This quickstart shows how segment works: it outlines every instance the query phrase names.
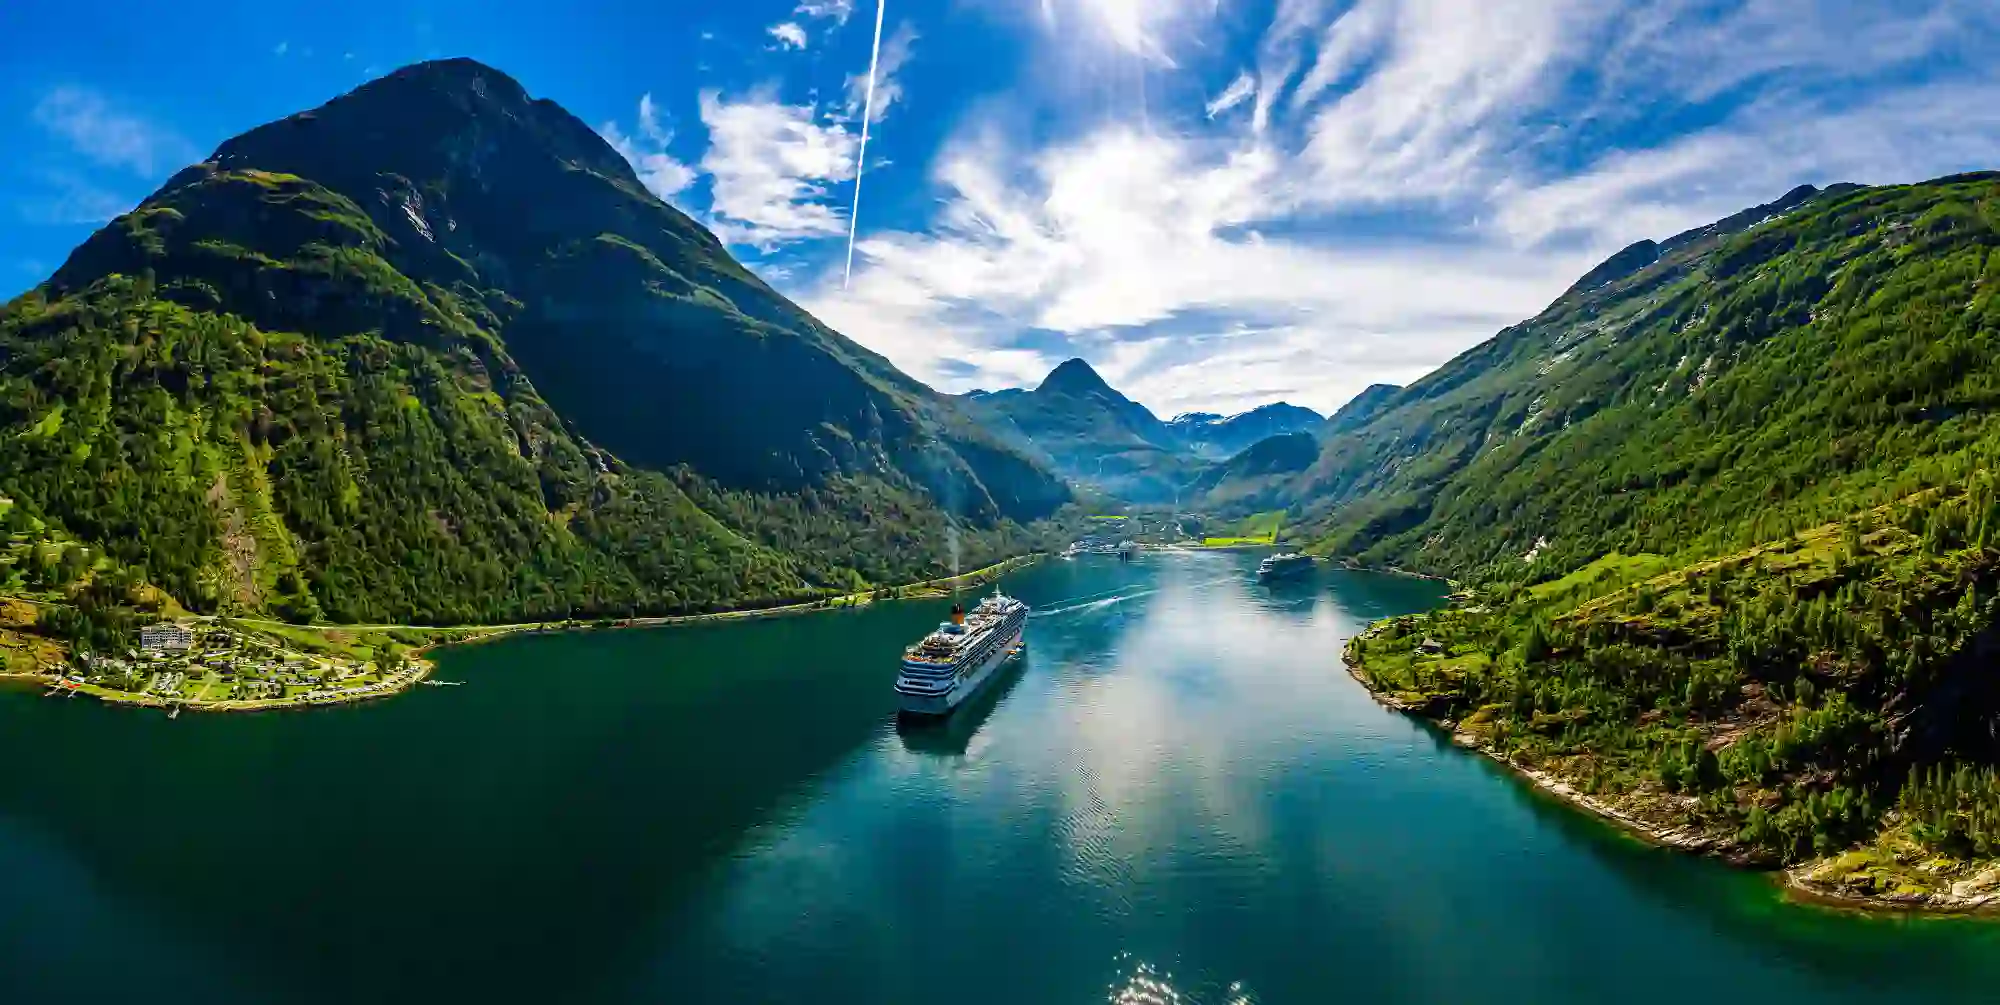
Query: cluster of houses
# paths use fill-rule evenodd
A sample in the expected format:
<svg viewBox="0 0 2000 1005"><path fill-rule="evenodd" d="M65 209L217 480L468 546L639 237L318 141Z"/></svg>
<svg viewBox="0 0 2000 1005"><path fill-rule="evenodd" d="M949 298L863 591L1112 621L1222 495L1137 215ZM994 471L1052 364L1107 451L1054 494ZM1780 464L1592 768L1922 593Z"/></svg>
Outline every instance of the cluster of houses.
<svg viewBox="0 0 2000 1005"><path fill-rule="evenodd" d="M161 622L144 626L140 630L140 643L141 651L148 654L175 652L185 652L193 648L195 640L193 630L187 625L177 622Z"/></svg>
<svg viewBox="0 0 2000 1005"><path fill-rule="evenodd" d="M287 687L311 686L315 695L331 694L321 689L324 670L331 669L335 677L346 677L362 669L361 665L342 660L321 663L217 625L200 630L186 622L164 621L140 628L138 650L125 659L104 656L94 657L91 668L99 675L126 677L136 691L169 697L183 697L190 674L218 673L230 683L228 697L234 699L276 698L285 696ZM146 674L142 685L135 683L142 672Z"/></svg>

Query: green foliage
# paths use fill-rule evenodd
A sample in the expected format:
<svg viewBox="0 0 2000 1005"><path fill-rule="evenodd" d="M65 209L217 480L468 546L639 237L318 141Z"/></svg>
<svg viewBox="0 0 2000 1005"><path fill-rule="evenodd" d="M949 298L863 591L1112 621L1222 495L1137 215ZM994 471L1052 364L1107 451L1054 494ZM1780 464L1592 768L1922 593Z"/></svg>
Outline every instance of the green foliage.
<svg viewBox="0 0 2000 1005"><path fill-rule="evenodd" d="M968 395L962 405L1022 453L1042 458L1066 476L1130 503L1171 503L1202 467L1176 435L1147 409L1113 389L1081 359L1072 359L1058 366L1038 387Z"/></svg>
<svg viewBox="0 0 2000 1005"><path fill-rule="evenodd" d="M291 621L462 623L584 616L684 613L801 599L845 587L857 574L869 582L925 578L951 568L944 517L925 496L873 478L841 479L796 495L724 490L685 468L676 475L572 473L551 447L539 459L522 454L520 432L553 439L560 433L539 402L495 400L472 373L433 349L362 336L326 341L261 331L229 316L193 311L119 279L49 310L30 296L0 320L0 431L11 447L0 455L0 480L22 511L48 517L79 539L102 542L116 563L149 569L155 582L197 610L264 610ZM1005 521L963 533L966 566L1046 544L1046 529L1031 533ZM39 586L71 581L61 550L38 549L25 572ZM52 427L42 419L58 409L69 418Z"/></svg>
<svg viewBox="0 0 2000 1005"><path fill-rule="evenodd" d="M1992 463L2000 437L2000 373L1990 363L2000 352L2000 176L1984 175L1823 196L1797 207L1749 213L1747 231L1720 227L1674 239L1657 262L1602 286L1572 291L1537 318L1509 329L1403 391L1371 421L1326 440L1315 468L1294 483L1296 505L1323 551L1471 580L1528 582L1561 576L1608 552L1693 557L1749 547L1937 485L1951 484Z"/></svg>
<svg viewBox="0 0 2000 1005"><path fill-rule="evenodd" d="M1831 854L1879 833L1891 806L1922 822L1922 839L1952 854L1988 854L1989 791L1972 784L1991 768L1964 758L1990 755L1990 727L2000 706L2000 687L1985 669L2000 638L2000 551L1982 545L1984 517L2000 502L1992 476L1950 490L1932 491L1758 548L1627 582L1613 571L1633 561L1612 555L1561 581L1489 595L1484 604L1386 623L1353 642L1350 655L1374 684L1440 717L1464 720L1505 755L1589 780L1594 791L1642 800L1662 792L1688 801L1663 804L1670 820L1729 835L1760 855L1784 862ZM1425 652L1418 639L1438 641L1443 652Z"/></svg>
<svg viewBox="0 0 2000 1005"><path fill-rule="evenodd" d="M2000 857L2000 774L1991 766L1933 764L1925 768L1913 767L1897 801L1897 810L1912 823L1917 839L1944 852L1963 857Z"/></svg>
<svg viewBox="0 0 2000 1005"><path fill-rule="evenodd" d="M133 609L130 583L122 580L95 582L76 591L68 603L52 604L41 609L36 627L38 633L68 643L76 653L121 654L136 647L139 616Z"/></svg>
<svg viewBox="0 0 2000 1005"><path fill-rule="evenodd" d="M1953 856L1991 855L1993 734L2000 717L2000 681L1986 670L2000 647L2000 498L1993 474L2000 459L2000 174L1889 188L1804 193L1658 245L1628 248L1534 320L1512 328L1395 395L1374 417L1326 439L1297 507L1324 550L1480 583L1482 602L1367 634L1350 651L1370 681L1429 714L1462 721L1500 753L1567 776L1664 826L1689 825L1777 862L1829 855L1867 841L1893 845L1906 817L1918 843Z"/></svg>
<svg viewBox="0 0 2000 1005"><path fill-rule="evenodd" d="M688 613L810 599L864 584L926 577L1042 545L1068 492L1051 474L993 439L949 402L816 321L745 271L708 232L646 192L617 153L551 103L533 101L505 75L463 59L412 66L314 110L307 130L288 120L245 133L90 238L45 286L0 309L0 492L14 500L6 519L45 523L49 539L101 547L109 567L137 569L193 610L269 614L290 621L461 623ZM50 591L78 579L55 545L29 549L15 576ZM456 144L479 136L476 158Z"/></svg>

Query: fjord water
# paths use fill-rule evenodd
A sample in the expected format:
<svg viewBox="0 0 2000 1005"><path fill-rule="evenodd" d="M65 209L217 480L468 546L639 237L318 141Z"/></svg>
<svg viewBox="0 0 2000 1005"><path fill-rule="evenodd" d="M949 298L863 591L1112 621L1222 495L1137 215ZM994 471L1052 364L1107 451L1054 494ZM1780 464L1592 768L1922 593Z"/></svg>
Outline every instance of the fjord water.
<svg viewBox="0 0 2000 1005"><path fill-rule="evenodd" d="M945 602L904 602L839 613L694 628L539 636L443 652L439 686L371 706L252 716L163 716L11 691L0 704L0 1001L148 1001L182 1002L1463 1002L1931 1002L1984 999L2000 977L2000 928L1987 923L1848 916L1783 903L1767 879L1643 846L1546 799L1422 727L1377 707L1339 665L1340 644L1370 618L1431 606L1441 591L1424 581L1340 572L1267 588L1253 582L1254 555L1198 554L1044 563L1005 583L1035 607L1027 655L944 728L898 728L890 686L899 649L941 617Z"/></svg>

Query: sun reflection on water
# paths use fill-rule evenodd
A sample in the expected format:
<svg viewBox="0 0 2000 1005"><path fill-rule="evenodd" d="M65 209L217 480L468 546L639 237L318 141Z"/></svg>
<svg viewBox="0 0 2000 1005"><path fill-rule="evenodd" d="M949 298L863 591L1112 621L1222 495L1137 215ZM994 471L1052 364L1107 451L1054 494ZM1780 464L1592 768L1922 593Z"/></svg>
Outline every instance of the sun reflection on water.
<svg viewBox="0 0 2000 1005"><path fill-rule="evenodd" d="M1241 981L1235 981L1220 990L1219 996L1211 997L1202 993L1202 989L1177 986L1174 975L1145 961L1134 961L1129 953L1121 953L1118 958L1122 979L1113 982L1108 988L1107 1005L1254 1005L1254 998Z"/></svg>

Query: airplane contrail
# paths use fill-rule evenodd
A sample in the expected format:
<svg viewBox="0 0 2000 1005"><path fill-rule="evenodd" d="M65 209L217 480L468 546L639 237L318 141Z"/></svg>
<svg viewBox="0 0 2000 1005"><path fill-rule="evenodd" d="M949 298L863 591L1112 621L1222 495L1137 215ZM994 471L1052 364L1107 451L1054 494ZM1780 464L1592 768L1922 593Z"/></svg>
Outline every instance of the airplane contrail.
<svg viewBox="0 0 2000 1005"><path fill-rule="evenodd" d="M854 246L857 228L862 176L865 165L865 152L872 115L872 108L886 0L877 0L877 8L864 103L864 112L857 161L853 207L850 216L850 230L843 284L843 290L847 290L851 277Z"/></svg>

